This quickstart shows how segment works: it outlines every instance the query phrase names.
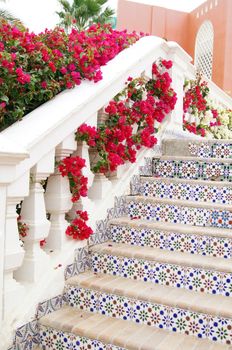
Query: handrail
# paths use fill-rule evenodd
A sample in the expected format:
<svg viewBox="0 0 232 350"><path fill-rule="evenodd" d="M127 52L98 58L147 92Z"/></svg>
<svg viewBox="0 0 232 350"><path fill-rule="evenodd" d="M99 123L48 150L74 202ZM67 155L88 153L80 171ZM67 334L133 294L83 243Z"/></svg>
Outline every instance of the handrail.
<svg viewBox="0 0 232 350"><path fill-rule="evenodd" d="M91 118L93 110L97 111L120 91L126 86L124 84L129 75L138 75L150 65L160 56L165 55L165 51L161 49L165 41L157 37L144 37L130 47L120 53L105 66L102 67L103 79L96 84L92 82L85 81L79 86L71 90L67 90L59 94L51 100L45 103L27 115L22 120L7 128L1 133L9 140L11 140L21 148L27 149L31 157L23 162L17 170L19 176L23 174L25 170L32 167L41 158L47 153L53 149L68 136L81 124ZM40 146L46 144L46 149ZM53 138L49 138L52 132ZM35 155L39 151L39 156Z"/></svg>

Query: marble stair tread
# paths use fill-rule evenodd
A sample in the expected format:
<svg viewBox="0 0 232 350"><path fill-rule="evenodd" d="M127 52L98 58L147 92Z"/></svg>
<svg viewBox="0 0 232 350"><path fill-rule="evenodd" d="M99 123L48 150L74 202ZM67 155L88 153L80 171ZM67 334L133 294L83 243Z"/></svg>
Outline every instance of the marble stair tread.
<svg viewBox="0 0 232 350"><path fill-rule="evenodd" d="M162 161L170 160L171 161L193 161L201 163L222 163L230 165L231 163L231 159L225 158L212 158L214 157L208 158L204 158L193 156L184 156L166 155L162 155L161 157L157 157L157 159L158 159ZM156 159L154 156L153 159Z"/></svg>
<svg viewBox="0 0 232 350"><path fill-rule="evenodd" d="M104 316L96 313L92 313L81 311L71 307L66 306L58 310L43 317L39 320L39 324L59 331L70 333L75 336L83 336L87 338L98 340L105 344L110 344L130 350L214 350L231 350L232 347L218 343L217 344L207 340L202 340L192 336L178 333L173 333L163 330L154 328L146 325L142 325L132 322Z"/></svg>
<svg viewBox="0 0 232 350"><path fill-rule="evenodd" d="M137 219L133 219L133 220L129 218L124 216L119 218L111 219L109 222L110 225L121 225L119 226L127 225L131 227L140 228L146 228L156 230L169 231L192 235L193 234L205 236L210 236L224 238L232 238L232 230L223 228L206 226L195 226L186 224L174 223L176 224L165 222L152 222L147 220Z"/></svg>
<svg viewBox="0 0 232 350"><path fill-rule="evenodd" d="M232 299L221 295L215 295L192 291L182 288L177 288L169 286L155 284L150 282L146 282L128 279L126 278L103 274L99 274L89 271L70 278L66 282L66 286L74 286L101 291L102 293L115 294L122 296L156 304L160 304L173 307L177 307L183 309L187 309L195 312L228 318L232 318Z"/></svg>
<svg viewBox="0 0 232 350"><path fill-rule="evenodd" d="M126 198L127 202L133 201L146 202L153 204L158 204L177 205L187 207L192 207L204 209L221 210L227 210L232 212L232 208L231 205L227 204L216 203L189 201L190 200L168 199L164 198L160 199L161 198L155 198L151 196L131 195L127 195Z"/></svg>
<svg viewBox="0 0 232 350"><path fill-rule="evenodd" d="M195 255L190 253L165 250L162 250L158 248L138 246L135 246L123 243L116 243L109 241L104 243L93 246L89 249L93 253L102 253L112 255L125 257L159 262L192 267L218 271L223 272L232 272L232 259L226 259L218 257Z"/></svg>
<svg viewBox="0 0 232 350"><path fill-rule="evenodd" d="M227 181L217 181L197 179L191 179L172 177L168 178L170 177L152 176L146 176L140 175L140 180L142 183L145 182L162 182L167 183L171 182L176 183L182 183L192 185L212 186L223 187L232 187L232 186L231 182Z"/></svg>

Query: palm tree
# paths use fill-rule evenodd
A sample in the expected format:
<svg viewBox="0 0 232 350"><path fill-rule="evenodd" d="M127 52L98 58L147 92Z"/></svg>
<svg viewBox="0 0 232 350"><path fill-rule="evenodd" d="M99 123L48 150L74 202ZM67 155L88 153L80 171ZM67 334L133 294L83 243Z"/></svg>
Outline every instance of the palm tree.
<svg viewBox="0 0 232 350"><path fill-rule="evenodd" d="M0 9L0 21L3 20L10 22L11 24L18 25L22 25L22 23L18 18L14 17L11 13L6 10L2 9ZM0 2L5 2L5 0L0 0Z"/></svg>
<svg viewBox="0 0 232 350"><path fill-rule="evenodd" d="M60 25L64 27L67 31L73 27L79 30L84 30L93 23L109 23L114 15L114 10L108 7L103 10L103 5L107 4L107 0L75 0L71 3L67 0L58 0L59 4L62 6L62 10L60 12L56 12L60 18Z"/></svg>

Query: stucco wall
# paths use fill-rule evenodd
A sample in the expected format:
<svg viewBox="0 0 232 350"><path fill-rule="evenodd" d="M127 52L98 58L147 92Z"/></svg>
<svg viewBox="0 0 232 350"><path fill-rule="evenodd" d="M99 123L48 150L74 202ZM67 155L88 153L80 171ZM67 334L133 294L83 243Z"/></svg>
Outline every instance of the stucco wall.
<svg viewBox="0 0 232 350"><path fill-rule="evenodd" d="M131 2L120 0L118 0L117 26L117 29L121 30L122 29L127 29L130 31L137 30L135 31L140 31L151 34L152 20L152 6Z"/></svg>
<svg viewBox="0 0 232 350"><path fill-rule="evenodd" d="M216 1L208 0L207 2L199 7L190 14L188 33L189 41L188 39L186 49L193 58L194 56L196 35L200 27L205 20L210 20L214 29L214 38L213 61L213 68L212 79L214 82L225 90L232 90L232 67L231 63L232 57L231 45L232 23L229 14L232 14L231 0L220 0Z"/></svg>
<svg viewBox="0 0 232 350"><path fill-rule="evenodd" d="M201 25L206 19L212 22L214 29L213 69L212 80L220 87L232 96L232 0L209 0L190 13L186 13L178 11L138 3L125 0L119 0L118 7L118 28L131 30L142 31L170 40L178 42L194 59L195 43L197 33Z"/></svg>

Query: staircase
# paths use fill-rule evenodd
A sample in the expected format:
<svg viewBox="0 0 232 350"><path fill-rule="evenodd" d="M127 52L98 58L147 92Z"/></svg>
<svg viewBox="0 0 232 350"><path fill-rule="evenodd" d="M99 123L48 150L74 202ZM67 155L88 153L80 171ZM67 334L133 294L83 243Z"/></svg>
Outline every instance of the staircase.
<svg viewBox="0 0 232 350"><path fill-rule="evenodd" d="M140 175L132 177L131 186L131 194L117 200L114 210L109 212L108 221L103 222L98 231L90 241L88 252L85 248L77 250L75 262L67 267L65 289L60 309L53 312L39 310L43 316L39 318L39 328L40 348L44 350L55 349L61 350L72 349L121 350L126 349L135 350L207 350L232 349L232 203L232 164L232 143L227 141L165 140L162 146L162 155L146 159L146 165L140 169Z"/></svg>

